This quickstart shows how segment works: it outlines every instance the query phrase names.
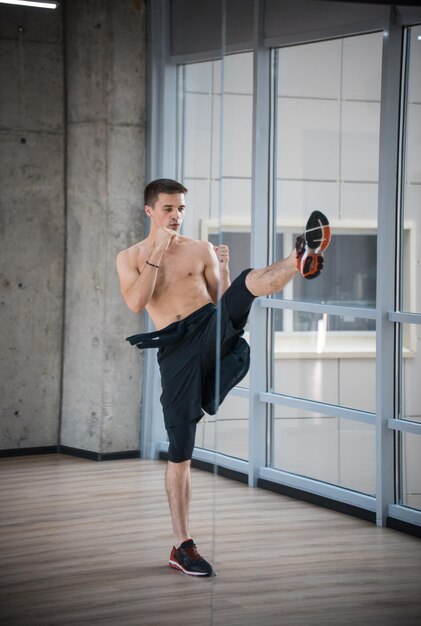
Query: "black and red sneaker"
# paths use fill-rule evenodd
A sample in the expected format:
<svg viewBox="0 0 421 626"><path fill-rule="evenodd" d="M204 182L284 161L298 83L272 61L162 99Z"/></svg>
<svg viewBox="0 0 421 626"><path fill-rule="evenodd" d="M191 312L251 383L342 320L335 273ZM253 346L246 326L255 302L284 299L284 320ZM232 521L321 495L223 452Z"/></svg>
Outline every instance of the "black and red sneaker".
<svg viewBox="0 0 421 626"><path fill-rule="evenodd" d="M173 547L171 553L169 560L169 566L182 571L183 573L194 576L212 576L216 575L211 565L204 559L200 555L193 540L189 539L181 544L179 548Z"/></svg>
<svg viewBox="0 0 421 626"><path fill-rule="evenodd" d="M323 253L329 245L331 238L331 231L328 219L324 214L319 211L313 211L308 219L305 232L297 238L296 242L297 264L298 269L303 277L307 279L313 279L320 275L324 265Z"/></svg>

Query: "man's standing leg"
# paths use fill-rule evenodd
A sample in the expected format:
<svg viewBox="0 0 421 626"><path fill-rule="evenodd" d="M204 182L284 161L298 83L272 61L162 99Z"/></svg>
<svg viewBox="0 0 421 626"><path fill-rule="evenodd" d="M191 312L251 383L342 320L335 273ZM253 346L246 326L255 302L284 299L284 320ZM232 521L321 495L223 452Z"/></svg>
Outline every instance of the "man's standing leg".
<svg viewBox="0 0 421 626"><path fill-rule="evenodd" d="M200 555L190 534L189 525L189 515L191 495L191 460L194 446L197 422L193 421L184 423L173 427L167 427L169 442L169 459L166 470L165 483L172 521L174 537L174 542L169 561L170 566L187 574L195 576L210 576L215 575L212 566L204 559Z"/></svg>
<svg viewBox="0 0 421 626"><path fill-rule="evenodd" d="M179 463L168 461L165 477L165 485L171 514L172 520L174 539L175 545L178 546L185 541L190 539L189 524L189 511L191 496L191 475L190 471L191 461L189 460Z"/></svg>

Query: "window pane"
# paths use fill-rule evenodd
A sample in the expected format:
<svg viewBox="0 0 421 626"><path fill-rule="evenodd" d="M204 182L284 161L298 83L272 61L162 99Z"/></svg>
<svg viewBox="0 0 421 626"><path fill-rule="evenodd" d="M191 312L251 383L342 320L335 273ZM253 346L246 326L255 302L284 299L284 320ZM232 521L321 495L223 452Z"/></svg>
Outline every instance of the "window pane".
<svg viewBox="0 0 421 626"><path fill-rule="evenodd" d="M365 35L283 48L276 51L277 74L276 139L276 180L275 201L278 230L284 234L284 251L292 250L297 232L301 232L311 211L319 210L325 213L331 222L334 236L326 254L325 270L316 281L303 281L298 275L281 297L298 300L335 303L354 306L375 306L376 288L376 261L378 174L382 33ZM364 326L358 319L353 325L342 330L366 330L373 325ZM280 258L280 251L276 251L276 258ZM361 54L366 59L361 65ZM297 326L302 325L302 320L297 320ZM294 231L291 224L297 224Z"/></svg>
<svg viewBox="0 0 421 626"><path fill-rule="evenodd" d="M253 53L243 53L224 57L224 70L223 99L221 103L221 61L204 62L179 66L179 91L181 104L179 119L179 152L178 175L189 190L187 199L188 211L183 233L187 236L200 238L200 220L240 219L250 222L251 204L252 111L253 95ZM221 131L223 127L222 146L221 145ZM193 219L187 220L189 214ZM223 116L221 125L221 112Z"/></svg>
<svg viewBox="0 0 421 626"><path fill-rule="evenodd" d="M292 298L299 301L318 301L323 303L354 307L375 308L376 304L376 268L377 238L375 234L351 234L336 233L332 240L327 253L325 265L321 276L314 280L303 280L299 275L294 279L292 287L288 286L284 292L278 292L274 297L283 298ZM375 326L374 321L357 318L337 318L331 320L331 330L341 330L345 331L374 330ZM299 331L311 330L310 318L304 313L294 313L294 330ZM299 234L295 232L294 239Z"/></svg>
<svg viewBox="0 0 421 626"><path fill-rule="evenodd" d="M212 145L215 123L215 100L218 83L216 63L208 62L180 66L178 72L178 92L180 105L178 120L178 133L179 141L178 150L177 175L188 189L186 214L183 226L183 234L189 237L200 238L200 220L211 218L212 168Z"/></svg>
<svg viewBox="0 0 421 626"><path fill-rule="evenodd" d="M280 332L275 330L272 337L273 369L273 388L275 392L315 401L319 401L365 411L375 412L376 379L375 374L376 360L376 339L375 332L369 331L352 332L345 334L336 330L348 324L352 325L353 320L345 318L341 320L334 316L295 312L296 317L302 319L305 332L289 331ZM292 312L284 310L284 329L293 323L291 317ZM362 320L363 326L368 324L369 320Z"/></svg>
<svg viewBox="0 0 421 626"><path fill-rule="evenodd" d="M407 83L407 88L404 166L403 212L404 224L408 230L404 232L402 250L402 310L421 313L421 244L419 238L415 239L414 226L419 228L421 217L421 83L420 79L421 59L421 25L408 29L409 45L409 59Z"/></svg>
<svg viewBox="0 0 421 626"><path fill-rule="evenodd" d="M250 267L251 179L253 78L253 53L244 53L226 56L223 60L223 85L221 60L181 65L178 70L178 93L180 102L178 124L178 175L189 190L186 200L187 206L183 230L185 236L196 238L206 237L214 245L225 243L230 248L230 271L232 280L244 269ZM242 442L247 439L247 433L243 423L238 420L233 424L223 418L220 429L227 431L227 437L222 437L218 450L235 456L235 446L241 450L242 459L248 452L248 444L244 447ZM213 449L214 420L199 424L198 438L206 448ZM233 401L227 397L218 415L232 405ZM223 230L222 223L242 225L237 231L231 227ZM243 387L248 387L248 376L239 385ZM247 405L247 401L236 398L240 406ZM231 429L239 435L230 435ZM248 326L244 337L248 338ZM244 420L249 417L243 412Z"/></svg>
<svg viewBox="0 0 421 626"><path fill-rule="evenodd" d="M231 281L235 279L243 270L250 267L250 232L232 232L222 231L220 234L212 233L208 236L208 240L214 245L218 245L220 240L229 247L230 257L230 271Z"/></svg>
<svg viewBox="0 0 421 626"><path fill-rule="evenodd" d="M248 460L248 430L249 408L248 398L243 398L229 394L224 401L219 410L217 416L207 416L199 423L197 433L196 446L211 450L241 459Z"/></svg>
<svg viewBox="0 0 421 626"><path fill-rule="evenodd" d="M421 436L414 434L402 433L401 441L402 461L402 504L417 509L421 509Z"/></svg>
<svg viewBox="0 0 421 626"><path fill-rule="evenodd" d="M421 355L420 351L421 339L421 325L404 324L402 327L403 332L401 357L402 387L401 402L402 400L401 414L404 419L421 422L421 389L420 385L421 377Z"/></svg>
<svg viewBox="0 0 421 626"><path fill-rule="evenodd" d="M273 460L272 467L289 472L369 494L375 494L375 429L373 425L320 415L304 411L297 412L274 404L273 449Z"/></svg>
<svg viewBox="0 0 421 626"><path fill-rule="evenodd" d="M323 302L345 306L359 306L371 308L375 307L376 291L376 259L377 237L373 235L355 235L337 234L332 240L326 255L326 261L322 275L324 280L319 282L315 280L297 280L294 289L294 298L303 301L314 301L319 298Z"/></svg>

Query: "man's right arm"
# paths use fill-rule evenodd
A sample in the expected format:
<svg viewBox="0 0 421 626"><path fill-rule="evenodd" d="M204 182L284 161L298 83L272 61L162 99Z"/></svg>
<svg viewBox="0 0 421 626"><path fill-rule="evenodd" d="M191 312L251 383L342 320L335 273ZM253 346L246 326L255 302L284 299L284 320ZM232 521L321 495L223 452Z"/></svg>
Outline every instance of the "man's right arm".
<svg viewBox="0 0 421 626"><path fill-rule="evenodd" d="M143 262L143 267L139 267L137 263L135 264L128 251L124 250L117 255L116 262L116 266L120 281L120 287L123 298L129 309L136 313L141 312L145 307L151 298L154 292L158 270L154 266L146 264L146 258Z"/></svg>
<svg viewBox="0 0 421 626"><path fill-rule="evenodd" d="M168 247L172 238L176 234L162 227L157 233L155 244L153 249L148 258L144 256L139 260L139 251L137 250L135 255L131 256L129 250L122 251L117 255L116 264L120 280L120 286L122 295L129 309L136 313L141 312L146 306L150 300L154 292L159 266L163 255Z"/></svg>

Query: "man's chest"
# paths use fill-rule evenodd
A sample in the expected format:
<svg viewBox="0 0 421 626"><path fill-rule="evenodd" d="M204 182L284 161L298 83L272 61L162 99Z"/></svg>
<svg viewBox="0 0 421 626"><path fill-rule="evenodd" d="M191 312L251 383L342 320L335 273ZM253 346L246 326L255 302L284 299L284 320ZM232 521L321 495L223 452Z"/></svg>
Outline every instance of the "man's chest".
<svg viewBox="0 0 421 626"><path fill-rule="evenodd" d="M202 258L192 249L182 247L173 251L168 251L161 260L160 267L157 278L157 287L165 287L181 283L188 283L204 276L204 263Z"/></svg>

